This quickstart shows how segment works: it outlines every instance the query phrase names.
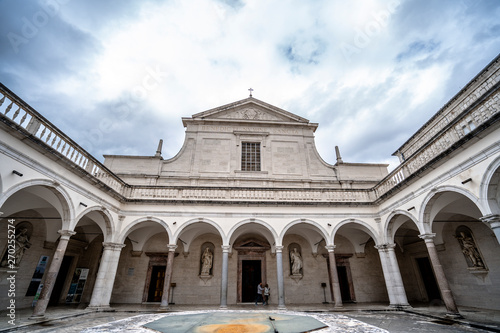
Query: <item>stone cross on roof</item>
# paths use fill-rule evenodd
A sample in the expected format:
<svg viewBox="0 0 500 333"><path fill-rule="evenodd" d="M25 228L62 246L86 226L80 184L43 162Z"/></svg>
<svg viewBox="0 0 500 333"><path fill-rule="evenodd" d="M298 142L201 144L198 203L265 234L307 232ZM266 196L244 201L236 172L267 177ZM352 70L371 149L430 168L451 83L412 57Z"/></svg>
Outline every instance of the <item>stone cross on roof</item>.
<svg viewBox="0 0 500 333"><path fill-rule="evenodd" d="M251 88L248 89L250 93L249 96L250 97L252 97L252 92L255 90Z"/></svg>

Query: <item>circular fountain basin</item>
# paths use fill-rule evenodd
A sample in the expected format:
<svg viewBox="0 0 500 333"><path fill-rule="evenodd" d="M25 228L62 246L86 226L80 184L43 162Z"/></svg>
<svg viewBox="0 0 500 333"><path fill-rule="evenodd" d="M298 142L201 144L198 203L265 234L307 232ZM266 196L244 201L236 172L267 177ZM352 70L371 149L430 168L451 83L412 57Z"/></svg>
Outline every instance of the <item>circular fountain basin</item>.
<svg viewBox="0 0 500 333"><path fill-rule="evenodd" d="M167 316L144 325L142 326L159 332L170 333L274 333L309 332L327 327L327 325L309 316L305 316L276 313L239 313L217 312L209 312L207 313L176 315Z"/></svg>

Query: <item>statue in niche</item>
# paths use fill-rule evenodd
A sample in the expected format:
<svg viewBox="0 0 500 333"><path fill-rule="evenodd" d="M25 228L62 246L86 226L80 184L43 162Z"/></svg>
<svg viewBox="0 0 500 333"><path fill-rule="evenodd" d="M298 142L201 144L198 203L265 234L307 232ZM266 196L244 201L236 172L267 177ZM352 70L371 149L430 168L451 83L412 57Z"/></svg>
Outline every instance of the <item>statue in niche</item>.
<svg viewBox="0 0 500 333"><path fill-rule="evenodd" d="M15 238L15 252L13 253L15 266L18 267L26 250L31 247L30 238L27 227L20 227L18 232ZM2 267L8 267L12 263L11 259L9 262L9 251L6 252L4 256L0 265Z"/></svg>
<svg viewBox="0 0 500 333"><path fill-rule="evenodd" d="M203 253L202 255L201 262L201 275L207 276L210 275L210 272L212 268L213 260L213 255L210 249L210 248L207 247Z"/></svg>
<svg viewBox="0 0 500 333"><path fill-rule="evenodd" d="M290 257L291 269L292 275L302 275L301 272L303 265L302 259L300 254L297 248L296 247L291 251L290 252Z"/></svg>
<svg viewBox="0 0 500 333"><path fill-rule="evenodd" d="M457 232L458 234L456 237L460 243L462 251L468 262L475 268L485 268L484 263L470 231L463 228Z"/></svg>

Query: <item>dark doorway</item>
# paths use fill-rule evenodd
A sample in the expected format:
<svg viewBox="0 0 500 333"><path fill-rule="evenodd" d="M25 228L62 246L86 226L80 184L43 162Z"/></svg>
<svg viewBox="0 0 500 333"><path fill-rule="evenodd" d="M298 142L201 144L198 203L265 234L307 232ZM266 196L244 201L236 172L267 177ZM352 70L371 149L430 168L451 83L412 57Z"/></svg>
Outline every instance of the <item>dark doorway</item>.
<svg viewBox="0 0 500 333"><path fill-rule="evenodd" d="M49 300L49 305L54 305L58 304L60 299L63 287L73 260L73 256L64 256L55 282L54 287Z"/></svg>
<svg viewBox="0 0 500 333"><path fill-rule="evenodd" d="M262 278L261 271L261 260L242 260L242 302L254 302L256 298L257 292L257 287L260 282Z"/></svg>
<svg viewBox="0 0 500 333"><path fill-rule="evenodd" d="M432 269L432 267L428 257L424 257L422 258L416 258L417 262L428 297L428 301L432 302L436 300L441 300L441 297L438 285Z"/></svg>
<svg viewBox="0 0 500 333"><path fill-rule="evenodd" d="M166 269L166 266L152 266L151 278L149 286L147 302L161 302L163 291L164 282Z"/></svg>
<svg viewBox="0 0 500 333"><path fill-rule="evenodd" d="M348 302L352 301L352 297L351 296L349 282L347 272L347 267L343 266L337 266L337 270L338 274L340 288L342 300L344 302Z"/></svg>

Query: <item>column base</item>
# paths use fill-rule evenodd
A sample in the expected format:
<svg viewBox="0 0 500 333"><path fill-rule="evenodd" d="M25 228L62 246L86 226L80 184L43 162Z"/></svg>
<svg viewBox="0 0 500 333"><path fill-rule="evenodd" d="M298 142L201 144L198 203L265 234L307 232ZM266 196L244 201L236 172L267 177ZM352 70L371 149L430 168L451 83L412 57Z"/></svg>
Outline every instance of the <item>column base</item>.
<svg viewBox="0 0 500 333"><path fill-rule="evenodd" d="M49 319L44 315L46 314L41 314L43 315L32 315L27 319L32 320L44 320Z"/></svg>
<svg viewBox="0 0 500 333"><path fill-rule="evenodd" d="M344 306L342 305L334 305L333 308L335 310L339 310L344 309Z"/></svg>
<svg viewBox="0 0 500 333"><path fill-rule="evenodd" d="M407 309L411 309L412 307L411 305L407 304L391 304L390 303L389 308L394 309L403 310Z"/></svg>
<svg viewBox="0 0 500 333"><path fill-rule="evenodd" d="M228 309L227 305L222 305L218 308L221 310L227 310Z"/></svg>
<svg viewBox="0 0 500 333"><path fill-rule="evenodd" d="M459 313L446 313L445 317L451 319L464 319L464 317Z"/></svg>
<svg viewBox="0 0 500 333"><path fill-rule="evenodd" d="M283 305L283 306L278 305L277 309L280 310L287 310L286 306Z"/></svg>
<svg viewBox="0 0 500 333"><path fill-rule="evenodd" d="M99 312L115 312L116 310L108 305L102 306L90 306L90 305L85 309L88 310Z"/></svg>
<svg viewBox="0 0 500 333"><path fill-rule="evenodd" d="M171 309L167 306L161 306L156 310L159 312L167 312Z"/></svg>

